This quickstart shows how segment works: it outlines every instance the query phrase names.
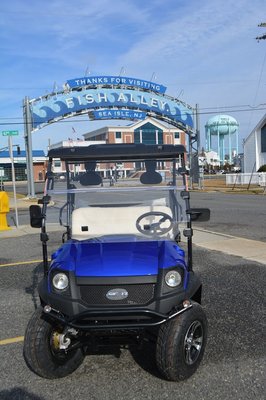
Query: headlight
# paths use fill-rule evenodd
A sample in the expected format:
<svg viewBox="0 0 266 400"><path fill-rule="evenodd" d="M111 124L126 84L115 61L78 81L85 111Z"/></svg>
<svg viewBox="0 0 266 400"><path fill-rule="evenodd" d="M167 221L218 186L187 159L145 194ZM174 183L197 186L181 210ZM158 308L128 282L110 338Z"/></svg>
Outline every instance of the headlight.
<svg viewBox="0 0 266 400"><path fill-rule="evenodd" d="M168 272L167 273L165 276L165 280L166 284L170 287L174 287L178 286L181 282L182 278L179 272L175 270L172 270Z"/></svg>
<svg viewBox="0 0 266 400"><path fill-rule="evenodd" d="M59 273L55 274L52 280L53 285L56 289L61 290L63 290L67 288L69 284L69 280L66 274L62 273Z"/></svg>

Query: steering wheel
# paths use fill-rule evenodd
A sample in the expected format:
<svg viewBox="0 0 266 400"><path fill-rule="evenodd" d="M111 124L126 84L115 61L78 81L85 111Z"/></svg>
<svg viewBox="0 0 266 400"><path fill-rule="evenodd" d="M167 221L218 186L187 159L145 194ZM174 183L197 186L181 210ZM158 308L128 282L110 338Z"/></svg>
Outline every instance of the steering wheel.
<svg viewBox="0 0 266 400"><path fill-rule="evenodd" d="M160 235L162 235L168 232L172 229L173 225L173 220L170 215L167 214L163 212L156 211L153 211L142 214L137 220L136 223L136 227L140 233L150 236L151 236L155 234ZM155 217L153 216L163 217L156 222L151 223L147 223L142 226L141 225L141 221L146 218L151 216ZM164 227L160 226L166 221L170 221L170 225L166 227Z"/></svg>

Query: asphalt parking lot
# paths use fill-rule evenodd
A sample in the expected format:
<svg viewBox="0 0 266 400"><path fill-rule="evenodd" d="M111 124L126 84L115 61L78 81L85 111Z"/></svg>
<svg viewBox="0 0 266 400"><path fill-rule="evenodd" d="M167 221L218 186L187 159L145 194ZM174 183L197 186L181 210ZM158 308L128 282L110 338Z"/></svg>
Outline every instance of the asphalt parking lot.
<svg viewBox="0 0 266 400"><path fill-rule="evenodd" d="M23 338L26 325L32 313L38 304L37 285L41 275L41 247L38 233L17 238L2 238L0 242L1 305L1 319L0 338L1 376L0 399L44 400L55 399L177 399L228 399L254 399L259 400L265 398L265 347L263 341L263 304L265 265L215 251L210 251L194 246L194 268L200 272L204 284L203 305L208 317L209 325L208 343L203 361L197 373L187 381L179 383L167 382L160 377L156 369L151 345L141 349L123 350L119 353L115 347L107 354L89 354L80 368L69 377L54 381L45 380L33 374L26 366L22 356ZM56 233L50 233L50 247L57 248L60 242L60 236Z"/></svg>

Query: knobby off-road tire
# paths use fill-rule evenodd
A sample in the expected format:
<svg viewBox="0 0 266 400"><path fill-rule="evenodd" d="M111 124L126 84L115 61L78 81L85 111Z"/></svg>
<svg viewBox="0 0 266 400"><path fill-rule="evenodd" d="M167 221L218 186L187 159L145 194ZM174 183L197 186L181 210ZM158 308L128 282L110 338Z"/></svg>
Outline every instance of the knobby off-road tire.
<svg viewBox="0 0 266 400"><path fill-rule="evenodd" d="M84 357L83 351L79 348L75 350L67 352L61 351L53 345L54 343L57 332L60 332L60 328L51 324L48 320L43 319L42 314L42 308L40 307L35 311L30 320L26 329L24 341L23 356L29 368L38 375L45 378L50 379L62 378L70 374L78 368L83 361Z"/></svg>
<svg viewBox="0 0 266 400"><path fill-rule="evenodd" d="M156 354L156 360L157 366L162 375L168 380L175 381L180 381L189 378L197 369L202 359L204 353L207 337L207 321L205 313L200 305L196 303L193 303L193 307L189 309L182 314L170 321L164 324L160 327L157 339Z"/></svg>

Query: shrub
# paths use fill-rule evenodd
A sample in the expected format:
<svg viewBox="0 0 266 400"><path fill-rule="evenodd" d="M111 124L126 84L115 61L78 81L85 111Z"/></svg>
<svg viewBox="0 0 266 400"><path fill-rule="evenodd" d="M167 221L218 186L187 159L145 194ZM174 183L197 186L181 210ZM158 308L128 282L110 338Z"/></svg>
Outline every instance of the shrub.
<svg viewBox="0 0 266 400"><path fill-rule="evenodd" d="M266 164L263 165L259 168L257 172L266 172Z"/></svg>

